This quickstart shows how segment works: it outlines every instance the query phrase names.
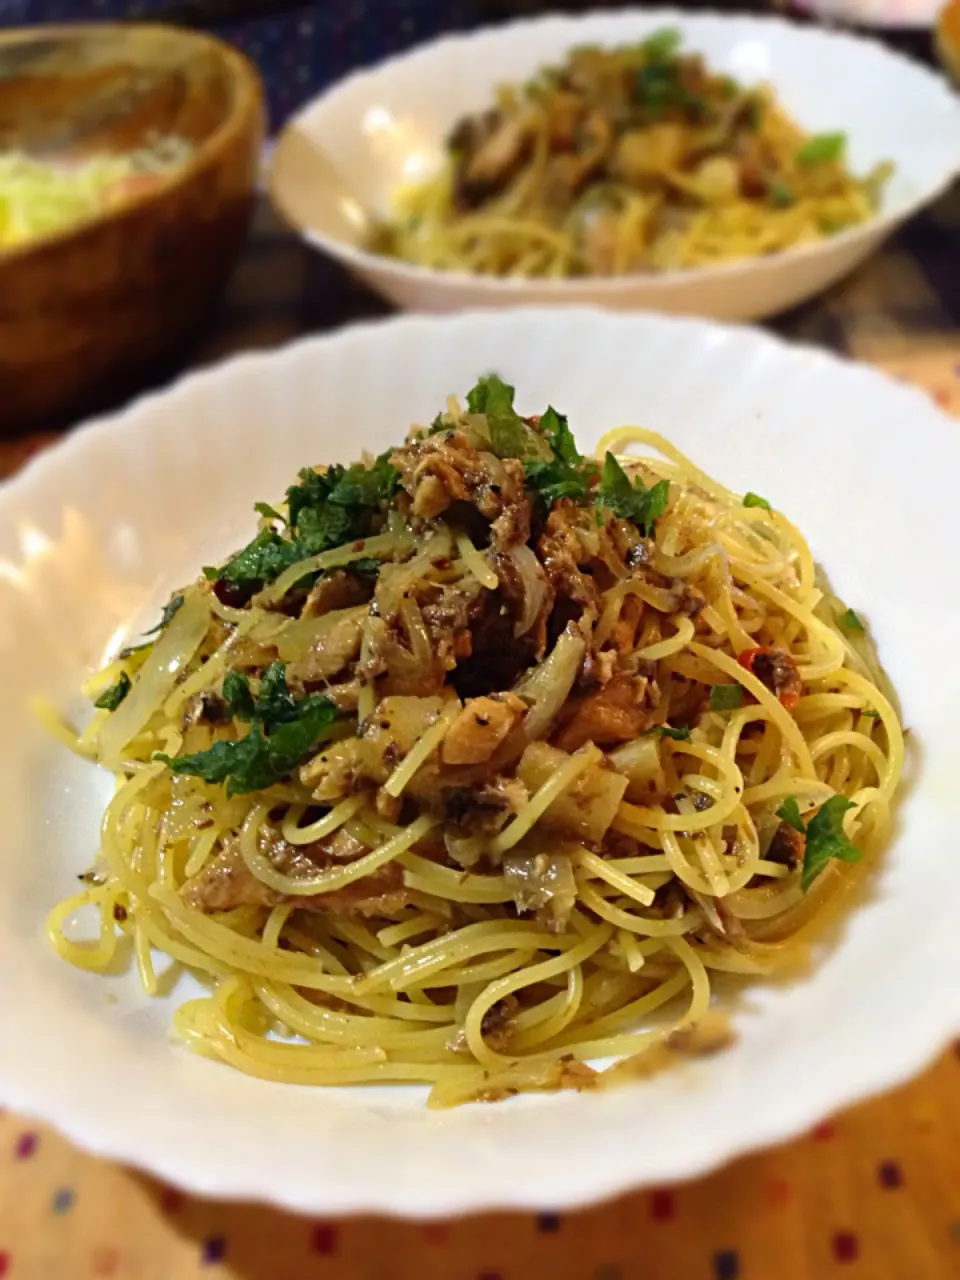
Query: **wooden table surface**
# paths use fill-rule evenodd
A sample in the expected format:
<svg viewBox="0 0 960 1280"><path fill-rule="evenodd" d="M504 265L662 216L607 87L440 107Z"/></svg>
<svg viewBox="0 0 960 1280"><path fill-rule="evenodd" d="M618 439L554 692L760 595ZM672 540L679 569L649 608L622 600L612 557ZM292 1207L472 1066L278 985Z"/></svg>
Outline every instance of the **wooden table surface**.
<svg viewBox="0 0 960 1280"><path fill-rule="evenodd" d="M194 1280L309 1280L778 1280L951 1280L960 1276L960 1041L917 1080L883 1098L864 1103L775 1150L745 1158L706 1179L673 1188L650 1189L580 1214L495 1214L431 1225L410 1225L382 1220L310 1221L258 1206L201 1201L75 1150L53 1133L11 1114L0 1114L0 1277L15 1280ZM960 415L960 201L955 194L899 236L888 249L828 296L776 322L782 334L876 363L925 388L946 410ZM380 304L295 243L262 211L218 324L193 361L204 365L236 350L278 345L296 336L382 312ZM52 432L0 442L0 476L10 474L32 454L56 441Z"/></svg>

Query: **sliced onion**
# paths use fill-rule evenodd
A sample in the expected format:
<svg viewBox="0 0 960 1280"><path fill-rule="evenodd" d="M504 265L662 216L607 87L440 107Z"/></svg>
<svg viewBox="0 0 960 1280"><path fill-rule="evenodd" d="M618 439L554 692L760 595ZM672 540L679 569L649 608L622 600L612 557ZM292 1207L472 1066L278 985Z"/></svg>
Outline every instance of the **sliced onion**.
<svg viewBox="0 0 960 1280"><path fill-rule="evenodd" d="M609 762L617 772L636 782L648 782L657 777L661 769L659 745L655 738L642 736L625 743L608 753Z"/></svg>
<svg viewBox="0 0 960 1280"><path fill-rule="evenodd" d="M303 657L318 644L322 644L325 637L341 622L352 617L359 622L368 612L367 604L326 612L316 617L301 618L285 622L275 641L279 658L286 663ZM266 616L277 618L275 614Z"/></svg>
<svg viewBox="0 0 960 1280"><path fill-rule="evenodd" d="M449 530L443 528L431 536L416 555L406 562L382 565L376 585L375 598L379 615L384 618L392 619L398 611L404 595L423 579L431 576L434 560L449 557L453 550L453 537Z"/></svg>
<svg viewBox="0 0 960 1280"><path fill-rule="evenodd" d="M451 858L461 866L465 868L472 867L486 851L488 842L488 837L484 835L457 836L448 830L444 834L444 841L446 849Z"/></svg>
<svg viewBox="0 0 960 1280"><path fill-rule="evenodd" d="M543 567L532 549L526 543L513 547L506 553L511 559L516 567L523 588L523 605L521 613L515 624L514 633L517 638L527 633L534 624L540 613L547 595L547 581Z"/></svg>
<svg viewBox="0 0 960 1280"><path fill-rule="evenodd" d="M586 643L582 636L568 627L561 635L546 660L527 674L515 687L514 691L533 705L524 723L524 731L529 741L544 737L569 696L579 672L586 650Z"/></svg>
<svg viewBox="0 0 960 1280"><path fill-rule="evenodd" d="M171 693L202 642L211 623L211 612L207 595L195 588L185 593L184 602L159 637L134 678L130 691L114 712L106 719L99 735L101 757L106 765L119 761L123 748L137 736Z"/></svg>
<svg viewBox="0 0 960 1280"><path fill-rule="evenodd" d="M577 886L569 856L563 853L515 854L505 855L503 863L504 878L511 889L518 912L547 910L550 926L557 931L563 931L576 902Z"/></svg>

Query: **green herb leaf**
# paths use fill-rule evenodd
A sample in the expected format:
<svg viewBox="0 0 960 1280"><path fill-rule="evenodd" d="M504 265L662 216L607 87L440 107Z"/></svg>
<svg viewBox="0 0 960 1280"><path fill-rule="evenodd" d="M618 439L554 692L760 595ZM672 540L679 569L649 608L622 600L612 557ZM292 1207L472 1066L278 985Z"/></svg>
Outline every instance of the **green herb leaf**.
<svg viewBox="0 0 960 1280"><path fill-rule="evenodd" d="M842 157L846 146L846 134L841 132L814 134L796 150L795 161L802 166L839 161Z"/></svg>
<svg viewBox="0 0 960 1280"><path fill-rule="evenodd" d="M286 679L284 663L276 662L268 667L261 679L255 705L255 717L264 724L268 734L277 726L295 719L299 714L298 704L290 693Z"/></svg>
<svg viewBox="0 0 960 1280"><path fill-rule="evenodd" d="M132 683L128 675L123 671L115 683L105 690L95 701L95 707L112 711L116 709L128 694Z"/></svg>
<svg viewBox="0 0 960 1280"><path fill-rule="evenodd" d="M361 559L352 561L348 565L344 566L347 572L363 577L377 578L381 567L381 561L375 558L363 558Z"/></svg>
<svg viewBox="0 0 960 1280"><path fill-rule="evenodd" d="M746 106L744 117L747 126L755 133L761 126L765 109L765 103L759 96L753 96L749 100Z"/></svg>
<svg viewBox="0 0 960 1280"><path fill-rule="evenodd" d="M679 49L682 43L682 33L677 27L666 27L656 31L642 41L639 47L645 58L652 61L663 61L673 57Z"/></svg>
<svg viewBox="0 0 960 1280"><path fill-rule="evenodd" d="M390 451L386 451L375 459L369 468L360 462L341 471L329 493L329 502L350 509L364 508L370 511L377 510L392 498L399 484L399 472L390 461Z"/></svg>
<svg viewBox="0 0 960 1280"><path fill-rule="evenodd" d="M143 633L146 636L154 635L164 629L182 606L184 602L184 594L177 594L170 599L163 609L160 621L151 628Z"/></svg>
<svg viewBox="0 0 960 1280"><path fill-rule="evenodd" d="M524 422L514 409L515 389L494 373L481 378L467 396L468 407L472 413L484 414L487 420L493 452L500 458L514 457L525 461L548 460L550 451L546 441Z"/></svg>
<svg viewBox="0 0 960 1280"><path fill-rule="evenodd" d="M221 571L219 567L215 566L202 566L202 573L207 580L214 581L219 579Z"/></svg>
<svg viewBox="0 0 960 1280"><path fill-rule="evenodd" d="M300 470L300 482L286 490L291 536L284 537L271 528L262 529L252 541L225 564L217 575L234 585L255 590L279 576L287 567L311 556L366 536L370 531L373 519L391 499L399 481L399 472L390 463L389 452L384 452L369 468L359 463L348 468L333 466L322 474L307 468Z"/></svg>
<svg viewBox="0 0 960 1280"><path fill-rule="evenodd" d="M571 467L580 467L586 459L578 452L573 434L570 430L567 417L558 413L550 405L540 419L540 429L546 436L558 460Z"/></svg>
<svg viewBox="0 0 960 1280"><path fill-rule="evenodd" d="M835 795L825 802L806 826L806 845L801 883L804 892L832 857L852 863L860 859L863 853L848 839L843 830L843 815L854 806L852 801L841 795Z"/></svg>
<svg viewBox="0 0 960 1280"><path fill-rule="evenodd" d="M871 718L880 718L880 714L877 710L871 709L865 709L860 712L860 716Z"/></svg>
<svg viewBox="0 0 960 1280"><path fill-rule="evenodd" d="M763 497L752 492L748 492L743 499L743 506L747 508L761 508L771 512L772 509L770 503Z"/></svg>
<svg viewBox="0 0 960 1280"><path fill-rule="evenodd" d="M526 482L537 491L548 510L560 498L571 498L578 502L585 501L589 488L597 473L596 462L580 455L566 417L557 413L551 406L541 418L540 429L549 441L553 454L551 461L537 461L526 463Z"/></svg>
<svg viewBox="0 0 960 1280"><path fill-rule="evenodd" d="M228 561L219 572L219 577L235 585L255 588L274 579L287 567L302 558L298 544L282 538L274 530L264 529L244 548Z"/></svg>
<svg viewBox="0 0 960 1280"><path fill-rule="evenodd" d="M149 629L141 633L146 637L155 636L168 626L170 622L184 603L184 594L177 594L170 599L163 609L159 622ZM156 641L148 639L138 644L124 647L119 654L119 658L125 658L150 647Z"/></svg>
<svg viewBox="0 0 960 1280"><path fill-rule="evenodd" d="M721 93L726 98L730 98L738 96L742 91L739 83L734 77L724 74L718 77L717 83Z"/></svg>
<svg viewBox="0 0 960 1280"><path fill-rule="evenodd" d="M241 721L250 722L255 718L255 705L253 696L250 690L249 682L241 673L232 671L224 679L222 691L233 717Z"/></svg>
<svg viewBox="0 0 960 1280"><path fill-rule="evenodd" d="M300 483L289 487L286 494L289 516L290 529L297 530L300 513L304 509L321 507L325 503L342 468L332 467L322 474L310 468L302 468L299 472Z"/></svg>
<svg viewBox="0 0 960 1280"><path fill-rule="evenodd" d="M247 680L238 673L231 673L224 682L224 695L238 719L253 721L250 733L239 739L218 741L205 751L177 757L160 754L154 756L176 773L197 776L212 784L226 783L228 797L266 788L288 776L315 744L323 731L334 723L337 714L334 702L322 695L310 695L297 701L291 696L286 681L284 664L274 663L264 674L254 703Z"/></svg>
<svg viewBox="0 0 960 1280"><path fill-rule="evenodd" d="M264 518L271 519L286 523L282 514L269 504L265 502L259 502L254 505L254 510Z"/></svg>
<svg viewBox="0 0 960 1280"><path fill-rule="evenodd" d="M795 796L788 796L777 811L777 816L806 837L801 886L805 892L830 859L837 858L851 863L859 860L863 853L847 837L843 830L843 815L854 806L852 801L841 795L834 795L824 803L805 826Z"/></svg>
<svg viewBox="0 0 960 1280"><path fill-rule="evenodd" d="M329 513L325 519L337 528L343 525L343 511L352 513L352 525L363 525L370 515L391 499L399 483L399 473L390 462L390 450L377 457L370 468L358 463L346 468L335 464L322 474L309 468L300 470L300 483L287 490L287 499L291 528L299 532L304 528L303 517L305 512L312 513L312 529L323 526L325 508L330 504L341 510L340 515ZM359 528L352 536L363 536L364 529Z"/></svg>
<svg viewBox="0 0 960 1280"><path fill-rule="evenodd" d="M648 119L658 119L671 110L676 110L696 120L701 119L707 112L707 101L700 96L692 93L683 85L679 75L679 64L675 59L649 59L636 70L633 77L632 101Z"/></svg>
<svg viewBox="0 0 960 1280"><path fill-rule="evenodd" d="M796 196L790 185L781 180L772 180L767 185L767 196L770 202L774 207L783 208L792 207L796 202Z"/></svg>
<svg viewBox="0 0 960 1280"><path fill-rule="evenodd" d="M293 561L328 550L363 536L367 530L367 511L361 507L351 508L329 500L319 506L304 508L298 515L297 536L293 544L296 554Z"/></svg>
<svg viewBox="0 0 960 1280"><path fill-rule="evenodd" d="M776 812L777 816L788 825L801 834L805 834L806 829L800 811L796 797L791 795L786 798Z"/></svg>
<svg viewBox="0 0 960 1280"><path fill-rule="evenodd" d="M675 728L668 725L655 725L644 731L643 736L650 736L652 735L677 741L689 741L691 738L691 730L687 727L681 727Z"/></svg>
<svg viewBox="0 0 960 1280"><path fill-rule="evenodd" d="M724 711L736 709L742 705L743 699L743 688L738 684L718 684L711 687L709 703L710 709L716 711Z"/></svg>
<svg viewBox="0 0 960 1280"><path fill-rule="evenodd" d="M260 721L269 734L281 724L297 718L300 706L290 693L286 679L284 663L276 662L268 667L261 678L255 695L251 690L249 680L239 672L230 672L223 682L223 695L235 718L245 722Z"/></svg>
<svg viewBox="0 0 960 1280"><path fill-rule="evenodd" d="M860 618L852 608L848 608L844 614L839 618L840 626L846 630L856 632L864 632L864 626Z"/></svg>
<svg viewBox="0 0 960 1280"><path fill-rule="evenodd" d="M652 532L655 520L666 510L669 494L669 483L665 480L659 481L648 489L639 477L631 481L614 455L608 451L604 459L596 501L598 505L611 508L615 514L634 523L646 534Z"/></svg>

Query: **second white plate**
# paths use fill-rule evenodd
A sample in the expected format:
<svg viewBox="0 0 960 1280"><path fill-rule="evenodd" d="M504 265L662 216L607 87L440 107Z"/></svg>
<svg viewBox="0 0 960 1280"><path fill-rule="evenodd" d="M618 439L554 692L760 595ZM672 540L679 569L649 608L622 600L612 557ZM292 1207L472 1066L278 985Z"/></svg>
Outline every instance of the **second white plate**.
<svg viewBox="0 0 960 1280"><path fill-rule="evenodd" d="M409 310L449 311L478 306L590 303L621 309L644 309L743 320L773 314L816 294L864 260L901 223L943 191L960 169L960 102L940 77L872 40L770 18L743 15L691 14L665 9L537 19L442 39L341 81L303 109L283 131L274 156L269 189L279 210L310 244L337 259L388 299ZM499 83L523 83L541 66L559 62L572 46L630 44L667 25L682 30L685 49L703 54L710 66L747 84L770 82L786 109L809 132L846 131L850 164L859 173L886 159L896 166L879 216L843 233L780 254L673 273L568 279L508 279L426 269L372 254L362 247L363 210L386 215L394 189L429 174L440 164L445 139L460 116L487 108Z"/></svg>

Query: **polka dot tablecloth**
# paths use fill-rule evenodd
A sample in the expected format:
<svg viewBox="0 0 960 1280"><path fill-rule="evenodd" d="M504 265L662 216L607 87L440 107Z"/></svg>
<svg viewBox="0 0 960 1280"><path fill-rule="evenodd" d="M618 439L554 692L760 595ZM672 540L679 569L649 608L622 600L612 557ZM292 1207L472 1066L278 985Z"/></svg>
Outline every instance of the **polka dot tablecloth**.
<svg viewBox="0 0 960 1280"><path fill-rule="evenodd" d="M651 1189L582 1213L490 1214L448 1222L405 1224L381 1219L308 1220L259 1206L198 1201L146 1178L76 1152L55 1135L9 1115L0 1120L0 1275L11 1280L77 1280L111 1276L121 1280L531 1280L854 1280L945 1280L960 1275L960 1044L920 1079L889 1096L844 1114L776 1151L743 1159L707 1179L679 1187Z"/></svg>
<svg viewBox="0 0 960 1280"><path fill-rule="evenodd" d="M960 1041L915 1082L830 1120L779 1149L748 1157L695 1184L648 1189L582 1213L495 1214L421 1225L371 1219L309 1220L260 1206L203 1201L81 1153L50 1131L11 1114L0 1114L0 1280L437 1280L957 1280L960 1276ZM914 225L849 281L816 303L776 322L779 332L882 364L893 374L924 387L946 410L960 416L960 259L956 249L960 210L955 199ZM211 362L236 349L274 346L301 333L384 311L376 300L303 250L263 211L216 330L195 354L196 363ZM8 474L58 437L51 432L0 442L0 475ZM643 1133L629 1133L623 1141L642 1142Z"/></svg>

